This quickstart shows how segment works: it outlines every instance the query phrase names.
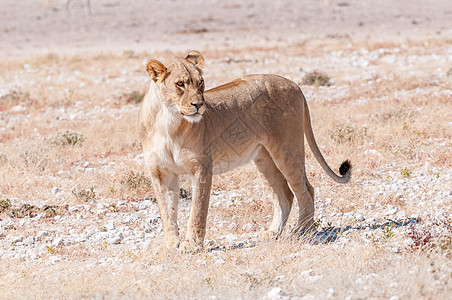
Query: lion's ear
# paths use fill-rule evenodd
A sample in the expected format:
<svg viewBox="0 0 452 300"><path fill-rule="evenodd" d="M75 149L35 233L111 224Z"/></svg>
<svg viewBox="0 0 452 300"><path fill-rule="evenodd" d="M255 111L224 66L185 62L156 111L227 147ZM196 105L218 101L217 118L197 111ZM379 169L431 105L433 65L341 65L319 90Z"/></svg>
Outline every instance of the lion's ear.
<svg viewBox="0 0 452 300"><path fill-rule="evenodd" d="M160 62L156 60L150 60L147 64L146 68L147 72L154 82L156 82L161 79L163 79L166 74L167 74L167 70L165 66Z"/></svg>
<svg viewBox="0 0 452 300"><path fill-rule="evenodd" d="M186 56L185 60L186 59L194 64L199 68L202 68L204 65L204 58L201 53L195 50L193 50Z"/></svg>

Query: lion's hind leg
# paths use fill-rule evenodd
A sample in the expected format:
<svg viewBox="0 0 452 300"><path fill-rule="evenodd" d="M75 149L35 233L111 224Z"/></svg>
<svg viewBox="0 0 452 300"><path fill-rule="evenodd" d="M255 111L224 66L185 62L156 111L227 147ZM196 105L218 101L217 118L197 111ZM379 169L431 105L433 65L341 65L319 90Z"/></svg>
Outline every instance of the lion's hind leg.
<svg viewBox="0 0 452 300"><path fill-rule="evenodd" d="M291 210L294 196L288 185L287 181L276 165L266 149L263 146L254 160L254 162L258 170L267 181L272 188L273 192L272 198L273 202L273 217L272 222L268 230L258 236L261 239L267 239L277 237L282 231L286 223Z"/></svg>
<svg viewBox="0 0 452 300"><path fill-rule="evenodd" d="M295 229L296 233L313 229L314 205L314 190L306 178L303 144L297 145L296 141L292 140L292 145L285 145L282 143L272 143L277 146L268 150L277 167L285 178L290 186L297 199L299 206L299 216L297 225Z"/></svg>

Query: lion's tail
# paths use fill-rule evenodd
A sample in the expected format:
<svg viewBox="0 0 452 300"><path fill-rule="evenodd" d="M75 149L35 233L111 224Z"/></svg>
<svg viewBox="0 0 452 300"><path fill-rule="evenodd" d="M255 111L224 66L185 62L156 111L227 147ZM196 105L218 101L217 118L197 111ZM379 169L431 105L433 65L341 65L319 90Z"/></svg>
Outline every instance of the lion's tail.
<svg viewBox="0 0 452 300"><path fill-rule="evenodd" d="M304 108L304 127L305 135L311 150L319 163L327 174L337 183L348 183L351 178L351 172L352 166L349 160L344 161L339 168L339 174L342 176L338 176L328 165L319 149L313 134L311 123L309 110L305 99L303 96Z"/></svg>

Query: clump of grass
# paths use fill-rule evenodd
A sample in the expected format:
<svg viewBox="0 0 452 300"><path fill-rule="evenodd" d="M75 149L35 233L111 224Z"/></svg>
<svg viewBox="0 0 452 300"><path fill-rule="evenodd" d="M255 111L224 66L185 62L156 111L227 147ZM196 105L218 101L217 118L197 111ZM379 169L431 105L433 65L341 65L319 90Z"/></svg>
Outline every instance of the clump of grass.
<svg viewBox="0 0 452 300"><path fill-rule="evenodd" d="M133 91L129 93L123 93L119 98L120 102L125 102L126 104L130 104L130 103L134 104L138 104L142 102L146 93L141 91Z"/></svg>
<svg viewBox="0 0 452 300"><path fill-rule="evenodd" d="M330 78L327 74L324 73L317 70L314 70L314 71L307 73L304 77L302 81L302 84L306 85L321 86L327 86L331 85Z"/></svg>
<svg viewBox="0 0 452 300"><path fill-rule="evenodd" d="M96 197L96 195L94 187L87 188L79 190L76 186L72 191L72 193L76 198L78 200L82 202L91 202L95 201Z"/></svg>
<svg viewBox="0 0 452 300"><path fill-rule="evenodd" d="M73 146L80 145L82 144L84 140L84 136L75 132L71 132L67 130L67 131L59 133L55 137L52 142L54 145L61 146Z"/></svg>
<svg viewBox="0 0 452 300"><path fill-rule="evenodd" d="M152 182L150 178L144 175L144 173L135 173L134 171L130 171L123 179L120 180L120 184L126 187L130 190L136 190L142 188L151 188Z"/></svg>
<svg viewBox="0 0 452 300"><path fill-rule="evenodd" d="M364 127L360 129L348 124L341 124L334 126L334 128L333 129L329 131L330 138L337 143L340 144L351 142L355 141L356 139L365 137L367 134L367 129L368 128Z"/></svg>

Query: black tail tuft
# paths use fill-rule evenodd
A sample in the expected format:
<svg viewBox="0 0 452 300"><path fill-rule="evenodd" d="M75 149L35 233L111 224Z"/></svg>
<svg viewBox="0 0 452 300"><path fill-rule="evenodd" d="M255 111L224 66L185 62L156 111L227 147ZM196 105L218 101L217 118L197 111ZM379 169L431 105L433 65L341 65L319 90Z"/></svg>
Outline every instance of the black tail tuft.
<svg viewBox="0 0 452 300"><path fill-rule="evenodd" d="M339 170L340 175L344 176L345 175L351 170L352 166L349 160L347 160L343 162L340 167Z"/></svg>

